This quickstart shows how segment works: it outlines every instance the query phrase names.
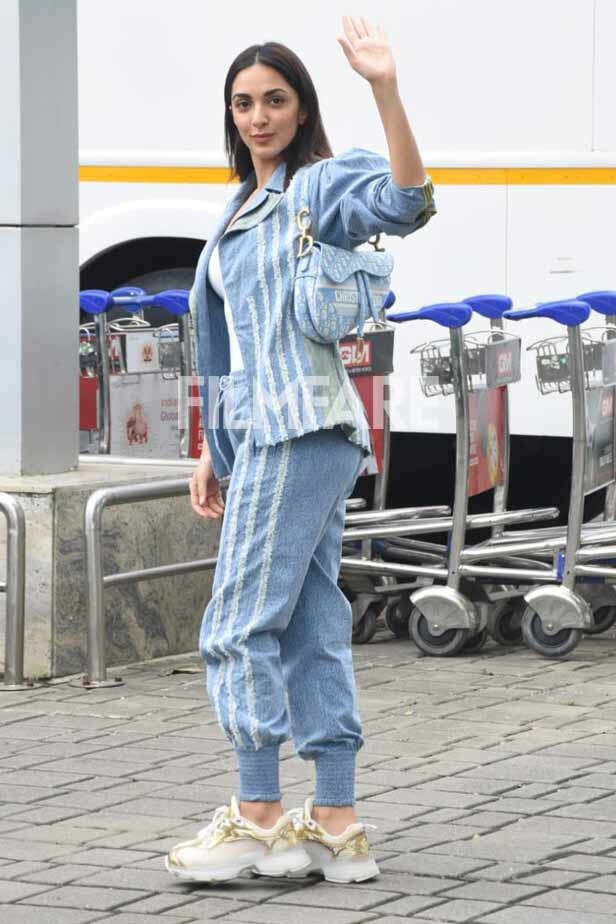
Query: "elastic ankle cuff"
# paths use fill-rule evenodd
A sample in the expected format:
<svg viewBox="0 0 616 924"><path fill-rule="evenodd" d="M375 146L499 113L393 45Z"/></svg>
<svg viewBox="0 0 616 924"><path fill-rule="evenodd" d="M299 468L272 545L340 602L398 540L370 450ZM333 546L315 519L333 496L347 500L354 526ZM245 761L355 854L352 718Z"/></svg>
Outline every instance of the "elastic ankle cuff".
<svg viewBox="0 0 616 924"><path fill-rule="evenodd" d="M236 751L240 777L240 801L279 801L281 797L279 781L279 745L273 745L253 751L243 750Z"/></svg>
<svg viewBox="0 0 616 924"><path fill-rule="evenodd" d="M346 748L324 751L315 758L316 780L316 792L314 801L316 805L346 806L355 804L355 767L356 751Z"/></svg>

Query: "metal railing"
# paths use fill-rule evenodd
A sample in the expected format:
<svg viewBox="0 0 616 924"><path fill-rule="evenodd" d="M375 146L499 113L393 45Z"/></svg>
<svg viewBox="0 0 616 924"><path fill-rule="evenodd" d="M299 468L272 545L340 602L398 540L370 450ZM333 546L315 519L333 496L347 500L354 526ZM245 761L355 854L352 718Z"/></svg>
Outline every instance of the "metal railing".
<svg viewBox="0 0 616 924"><path fill-rule="evenodd" d="M22 506L13 496L0 492L0 511L6 519L7 533L6 582L0 582L0 592L6 593L6 621L4 682L0 690L13 691L30 688L32 684L24 682L25 587L25 518Z"/></svg>
<svg viewBox="0 0 616 924"><path fill-rule="evenodd" d="M82 679L80 685L87 688L118 685L124 681L118 677L108 680L105 651L105 629L104 588L126 583L214 569L217 562L217 557L105 575L103 567L102 522L104 511L107 507L187 495L190 491L190 479L183 478L151 483L144 483L100 489L94 492L88 500L85 511L86 575L88 591L87 634L87 673Z"/></svg>
<svg viewBox="0 0 616 924"><path fill-rule="evenodd" d="M87 672L77 685L87 688L119 685L123 683L121 676L108 679L105 650L105 627L104 588L132 582L215 569L217 557L104 575L103 561L102 522L105 509L114 506L186 495L190 493L190 478L180 478L99 489L89 497L85 511L85 565L88 597L87 612ZM82 461L123 465L141 465L145 460L133 460L125 457L93 456ZM399 511L381 511L378 516L382 522L389 522L399 516L407 516L417 512L417 508L405 508ZM348 511L360 509L365 502L360 499L347 499L346 506ZM230 477L220 479L221 488L226 492ZM448 508L434 507L433 512L438 514L447 512ZM163 465L170 461L147 460L150 464ZM190 461L182 463L174 459L170 464L185 467ZM367 515L349 514L350 518ZM431 521L439 524L441 519Z"/></svg>

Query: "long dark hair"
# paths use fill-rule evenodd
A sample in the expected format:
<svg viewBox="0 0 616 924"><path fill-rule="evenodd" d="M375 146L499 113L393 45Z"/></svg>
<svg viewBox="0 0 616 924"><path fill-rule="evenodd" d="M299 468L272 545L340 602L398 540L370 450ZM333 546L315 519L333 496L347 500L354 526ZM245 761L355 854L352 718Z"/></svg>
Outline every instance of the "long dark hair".
<svg viewBox="0 0 616 924"><path fill-rule="evenodd" d="M238 177L243 182L253 170L252 158L249 150L242 140L234 123L230 107L233 82L238 72L257 63L261 63L277 70L298 94L300 105L305 110L306 118L298 128L294 138L282 153L286 166L285 190L298 167L333 156L321 118L317 94L311 78L305 66L296 54L286 46L276 42L268 42L264 44L250 46L239 54L232 63L226 77L224 88L225 110L225 148L231 171L231 177Z"/></svg>

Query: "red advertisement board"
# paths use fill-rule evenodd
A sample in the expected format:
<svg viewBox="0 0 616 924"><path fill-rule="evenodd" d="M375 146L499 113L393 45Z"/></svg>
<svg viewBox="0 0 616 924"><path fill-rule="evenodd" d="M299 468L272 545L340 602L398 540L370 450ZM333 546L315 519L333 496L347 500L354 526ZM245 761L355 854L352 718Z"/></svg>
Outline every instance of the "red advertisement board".
<svg viewBox="0 0 616 924"><path fill-rule="evenodd" d="M586 435L585 494L590 493L613 482L616 475L614 451L615 430L614 413L614 386L589 389L586 392Z"/></svg>
<svg viewBox="0 0 616 924"><path fill-rule="evenodd" d="M189 449L189 456L193 458L199 458L203 447L204 435L204 431L201 413L200 398L200 392L198 384L193 384L189 386L190 401L189 406L189 412L192 418L191 445Z"/></svg>
<svg viewBox="0 0 616 924"><path fill-rule="evenodd" d="M503 483L503 453L505 434L505 388L484 389L469 393L470 424L470 446L469 495L474 496Z"/></svg>
<svg viewBox="0 0 616 924"><path fill-rule="evenodd" d="M383 400L384 380L383 376L366 375L353 377L352 381L364 405L370 426L373 449L374 462L379 473L383 472L383 424L384 404ZM368 473L374 473L373 466L368 468Z"/></svg>
<svg viewBox="0 0 616 924"><path fill-rule="evenodd" d="M79 381L79 412L80 430L96 430L98 426L97 415L97 399L98 381L95 377L80 376Z"/></svg>

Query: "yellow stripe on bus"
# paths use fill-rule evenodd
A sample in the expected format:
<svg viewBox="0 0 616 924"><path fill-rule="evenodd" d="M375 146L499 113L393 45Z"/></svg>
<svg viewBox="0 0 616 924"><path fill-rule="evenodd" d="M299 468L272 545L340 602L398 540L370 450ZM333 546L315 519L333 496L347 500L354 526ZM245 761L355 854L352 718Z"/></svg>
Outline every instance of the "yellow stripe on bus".
<svg viewBox="0 0 616 924"><path fill-rule="evenodd" d="M583 185L587 184L604 185L616 184L616 167L426 167L435 185ZM223 166L147 166L81 165L79 172L80 181L88 182L222 184L230 183L230 169Z"/></svg>

